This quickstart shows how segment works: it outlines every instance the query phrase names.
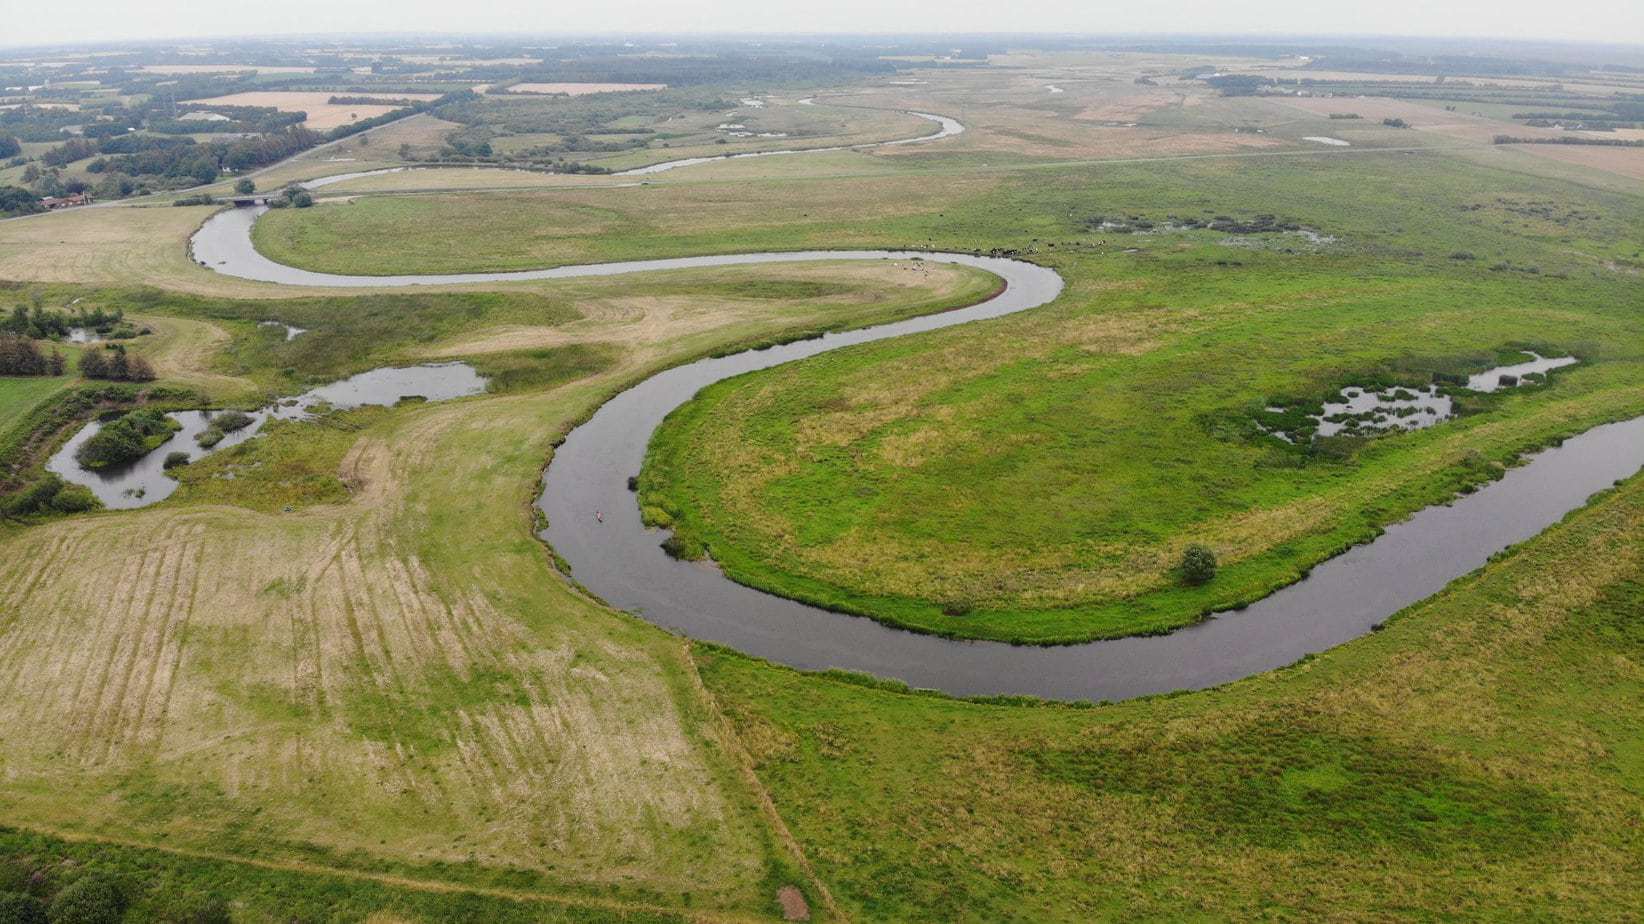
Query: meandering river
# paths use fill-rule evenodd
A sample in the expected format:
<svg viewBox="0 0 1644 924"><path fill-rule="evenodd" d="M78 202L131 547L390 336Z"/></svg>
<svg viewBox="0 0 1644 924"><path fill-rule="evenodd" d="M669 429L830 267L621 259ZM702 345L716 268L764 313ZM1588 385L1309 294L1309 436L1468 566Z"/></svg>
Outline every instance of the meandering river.
<svg viewBox="0 0 1644 924"><path fill-rule="evenodd" d="M355 277L311 272L277 264L254 251L249 232L260 210L240 209L222 212L205 224L192 241L195 258L225 274L295 286L382 287L581 277L684 268L795 261L917 259L974 266L1000 276L1007 285L999 295L969 308L685 364L650 377L606 402L557 449L538 502L550 521L543 536L571 566L576 580L609 603L673 631L803 669L838 668L865 672L959 695L1020 694L1059 699L1107 700L1213 686L1282 666L1365 634L1394 613L1437 592L1506 547L1536 535L1604 488L1644 467L1644 418L1599 426L1533 456L1499 480L1450 504L1425 509L1376 538L1320 565L1306 578L1250 606L1165 635L1050 647L952 640L895 629L869 619L830 612L731 582L710 565L675 561L658 547L666 533L644 527L626 478L639 472L650 437L666 415L713 381L853 345L994 318L1046 304L1060 293L1063 280L1051 269L1020 261L967 255L877 251L762 253L609 263L515 272Z"/></svg>

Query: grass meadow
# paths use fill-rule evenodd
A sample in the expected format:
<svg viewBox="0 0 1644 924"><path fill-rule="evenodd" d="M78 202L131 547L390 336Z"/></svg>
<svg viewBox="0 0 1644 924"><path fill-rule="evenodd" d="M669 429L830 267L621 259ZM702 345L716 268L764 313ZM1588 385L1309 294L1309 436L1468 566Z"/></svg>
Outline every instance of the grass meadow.
<svg viewBox="0 0 1644 924"><path fill-rule="evenodd" d="M1207 691L1109 704L960 701L856 676L799 673L665 633L582 593L534 537L531 503L559 438L617 391L659 369L714 352L974 303L997 283L983 273L897 261L764 266L403 292L296 290L226 278L189 261L185 243L208 209L94 208L0 224L0 277L53 303L121 306L157 331L141 346L163 379L219 405L250 406L378 365L463 358L494 378L492 392L458 401L355 411L287 426L177 471L183 488L154 507L0 526L0 890L48 894L95 873L127 890L131 921L167 920L199 900L227 899L237 921L774 920L785 887L803 895L813 920L910 921L1628 919L1643 887L1643 483L1636 476L1366 637L1284 669ZM1059 301L1019 316L831 354L712 387L669 420L643 476L644 495L741 580L936 632L1045 640L1159 630L1293 579L1313 562L1563 434L1644 410L1638 283L1644 222L1637 185L1524 152L1500 152L1418 129L1407 143L1361 127L1349 152L1302 150L1292 137L1331 133L1324 120L1261 100L1217 100L1170 77L1190 62L1165 56L1008 58L997 67L922 72L923 86L855 86L844 102L957 114L971 131L930 147L727 162L619 189L474 190L403 173L344 203L270 214L256 240L275 259L349 273L438 272L771 249L883 247L1010 251L1057 268L1069 282ZM1249 432L1253 413L1370 377L1400 382L1474 367L1518 346L1582 357L1543 387L1467 401L1461 418L1424 432L1304 454ZM394 161L400 143L434 147L451 127L418 117L277 168L269 182ZM1104 231L1099 220L1269 214L1335 239ZM1168 570L1182 543L1213 544L1224 568L1203 590L1176 588ZM41 413L64 383L3 381L0 420ZM264 319L310 328L290 342Z"/></svg>

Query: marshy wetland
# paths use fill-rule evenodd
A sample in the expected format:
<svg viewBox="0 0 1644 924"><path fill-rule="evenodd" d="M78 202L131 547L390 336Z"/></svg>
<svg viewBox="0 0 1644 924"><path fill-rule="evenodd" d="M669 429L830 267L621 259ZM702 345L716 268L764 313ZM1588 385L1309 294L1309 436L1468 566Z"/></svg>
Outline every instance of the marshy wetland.
<svg viewBox="0 0 1644 924"><path fill-rule="evenodd" d="M109 422L123 415L87 423L56 452L45 467L69 483L86 486L108 509L131 509L156 503L170 496L179 483L169 475L170 470L255 437L268 420L307 420L331 410L347 410L369 406L392 406L404 400L441 401L484 393L486 381L465 363L443 363L370 370L249 412L202 410L173 411L165 415L177 426L172 435L137 459L103 467L89 467L77 458L83 446ZM286 340L294 339L291 327L287 326ZM237 418L225 428L223 421L231 416Z"/></svg>

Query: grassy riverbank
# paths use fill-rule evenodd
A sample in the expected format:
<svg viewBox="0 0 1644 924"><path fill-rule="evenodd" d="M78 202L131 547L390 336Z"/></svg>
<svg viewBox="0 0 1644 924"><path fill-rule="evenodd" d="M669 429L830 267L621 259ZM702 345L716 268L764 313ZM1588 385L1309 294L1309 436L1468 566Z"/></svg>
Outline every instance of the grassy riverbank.
<svg viewBox="0 0 1644 924"><path fill-rule="evenodd" d="M1266 167L1221 177L1210 167L1104 177L1068 172L947 208L950 226L987 222L993 214L1040 215L1048 229L1022 247L1068 279L1067 293L1047 309L907 340L867 345L717 384L674 414L657 434L642 481L642 501L676 525L685 550L706 550L733 578L777 593L937 634L1053 643L1161 631L1259 598L1407 514L1492 477L1521 453L1605 420L1644 413L1644 325L1628 305L1636 277L1605 264L1644 236L1636 200L1449 163L1411 171L1391 158L1323 168ZM1582 358L1545 387L1460 399L1462 417L1417 433L1291 446L1257 429L1269 406L1315 403L1346 385L1380 382L1426 385L1435 374L1483 370L1514 347ZM1265 207L1332 239L1194 230L1123 234L1087 226L1093 214L1164 226L1172 215L1252 216ZM1223 567L1206 587L1183 587L1175 568L1188 543L1209 544ZM1405 193L1391 200L1381 192L1397 179Z"/></svg>
<svg viewBox="0 0 1644 924"><path fill-rule="evenodd" d="M128 887L134 920L158 920L200 897L228 898L238 921L774 920L797 893L815 921L982 921L1624 918L1639 892L1644 783L1640 616L1644 483L1636 478L1375 633L1289 668L1209 691L1106 705L959 702L858 678L798 673L672 636L585 596L551 565L529 508L558 437L623 387L665 366L723 350L960 305L989 291L992 277L910 261L746 267L443 290L297 291L225 277L190 262L183 247L205 209L116 207L0 223L0 274L42 289L49 304L122 305L158 329L148 349L165 382L246 405L379 365L463 358L494 376L494 391L461 401L366 409L287 426L177 471L183 487L155 507L0 526L0 855L4 886L49 893L90 872ZM871 101L959 115L971 131L922 151L742 160L638 187L510 194L366 198L277 216L291 258L358 272L412 272L804 247L1002 248L1057 267L1070 284L1059 302L1021 316L830 355L709 390L667 428L645 486L727 561L924 608L964 599L1013 601L930 622L978 624L1059 595L1090 607L1075 623L1031 628L1090 634L1102 606L1122 631L1188 618L1211 597L1286 580L1336 545L1560 433L1640 410L1644 341L1636 304L1644 215L1635 192L1524 173L1535 152L1439 152L1439 133L1349 126L1350 151L1289 151L1284 137L1335 131L1263 99L1213 99L1203 87L1139 85L1127 59L933 70L926 85L863 89ZM1421 376L1490 360L1513 344L1583 357L1546 387L1473 402L1458 422L1327 456L1304 456L1242 430L1268 400L1309 397L1365 374ZM1093 218L1163 220L1172 215L1288 218L1336 240L1194 231L1119 235ZM1225 565L1202 599L1164 585L1177 543L1210 537ZM1150 147L1195 161L1072 163L1075 158L1149 156ZM1419 134L1424 153L1363 151ZM268 318L310 329L290 342ZM1161 81L1187 60L1150 62Z"/></svg>
<svg viewBox="0 0 1644 924"><path fill-rule="evenodd" d="M1640 818L1644 818L1644 722L1636 705L1644 700L1644 563L1636 537L1644 526L1644 480L1636 478L1561 525L1392 620L1385 630L1291 667L1202 694L1160 697L1097 708L970 704L795 673L720 650L699 647L696 660L787 823L846 912L860 920L1020 921L1317 919L1623 920L1640 887Z"/></svg>

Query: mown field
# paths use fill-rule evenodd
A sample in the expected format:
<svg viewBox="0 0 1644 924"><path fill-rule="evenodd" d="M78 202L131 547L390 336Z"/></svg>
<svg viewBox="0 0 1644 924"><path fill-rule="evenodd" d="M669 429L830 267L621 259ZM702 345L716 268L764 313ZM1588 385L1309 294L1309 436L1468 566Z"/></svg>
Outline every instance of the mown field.
<svg viewBox="0 0 1644 924"><path fill-rule="evenodd" d="M821 326L861 323L972 301L991 290L992 278L969 271L917 274L891 266L758 267L536 286L529 292L238 302L151 291L83 290L80 304L124 303L176 326L212 328L222 336L190 382L226 376L284 394L353 371L455 349L493 376L493 395L477 400L336 415L316 424L287 424L178 473L185 486L162 506L0 530L6 630L0 637L0 663L12 708L0 715L9 747L0 808L6 823L51 837L162 845L193 861L262 863L225 879L333 867L368 876L356 900L438 919L451 904L417 897L421 889L464 890L524 902L522 915L561 905L612 916L769 914L781 885L818 892L761 816L756 789L729 752L679 641L604 610L557 577L530 530L530 487L555 438L624 380L689 355ZM254 321L272 316L313 328L289 343Z"/></svg>
<svg viewBox="0 0 1644 924"><path fill-rule="evenodd" d="M246 406L376 365L462 357L493 377L492 393L455 402L363 410L285 426L181 471L178 493L150 509L0 524L0 890L50 894L81 876L112 877L131 896L130 920L166 920L207 897L229 899L235 920L774 920L791 886L816 920L909 921L1629 919L1644 882L1644 694L1640 644L1644 484L1637 477L1369 636L1289 668L1209 691L1099 706L957 701L855 677L802 674L674 637L585 596L550 564L528 507L559 435L649 371L729 347L956 306L991 291L982 274L902 263L777 265L446 290L299 291L223 278L189 262L181 246L205 209L104 208L0 224L0 273L60 301L124 306L158 331L144 348L170 383ZM644 487L743 579L793 580L792 594L849 594L931 630L1085 636L1191 620L1202 607L1282 583L1334 548L1560 434L1642 410L1638 287L1644 210L1620 181L1473 150L1300 151L1289 136L1329 132L1272 104L1134 85L1137 61L1042 58L989 70L921 73L927 85L861 88L864 101L961 114L974 132L926 150L738 161L632 188L378 195L273 217L258 242L279 259L353 272L444 271L765 249L874 246L1015 250L1069 279L1061 300L1025 315L822 357L710 389L666 427ZM1547 388L1472 402L1464 418L1422 434L1311 456L1251 437L1244 424L1268 400L1309 397L1363 375L1420 376L1486 362L1513 345L1582 356ZM1112 234L1092 218L1266 214L1309 225L1335 241L1209 233ZM1225 568L1206 591L1173 590L1167 571L1181 542L1216 544ZM1285 121L1280 144L1232 130L1260 119ZM340 168L308 161L280 169L312 176ZM268 318L312 329L287 343ZM1183 59L1146 58L1161 79ZM377 142L327 156L387 154Z"/></svg>

